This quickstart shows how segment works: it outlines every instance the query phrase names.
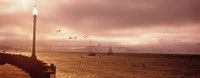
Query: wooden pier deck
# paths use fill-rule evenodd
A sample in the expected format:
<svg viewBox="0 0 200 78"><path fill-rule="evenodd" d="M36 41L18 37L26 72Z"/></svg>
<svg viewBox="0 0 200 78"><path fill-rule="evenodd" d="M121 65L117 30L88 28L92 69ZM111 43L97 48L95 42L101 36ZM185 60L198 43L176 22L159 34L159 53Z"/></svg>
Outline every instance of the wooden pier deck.
<svg viewBox="0 0 200 78"><path fill-rule="evenodd" d="M41 60L34 58L26 56L19 54L21 55L14 54L0 53L0 65L4 65L9 64L18 68L27 72L28 74L29 72L30 77L33 78L56 78L56 66L53 64L52 63L49 65ZM6 78L26 78L26 77L4 77ZM14 72L12 71L5 71L8 72L13 72L14 73L9 73L12 74L10 75L12 76L16 76L16 75L12 75L13 74L15 73ZM1 77L0 75L0 78L5 78L3 77ZM4 72L3 69L2 71ZM8 66L7 68L9 68ZM1 76L1 72L0 74Z"/></svg>
<svg viewBox="0 0 200 78"><path fill-rule="evenodd" d="M17 67L13 66L9 64L3 64L5 65L0 65L0 78L31 78L30 75L21 69Z"/></svg>

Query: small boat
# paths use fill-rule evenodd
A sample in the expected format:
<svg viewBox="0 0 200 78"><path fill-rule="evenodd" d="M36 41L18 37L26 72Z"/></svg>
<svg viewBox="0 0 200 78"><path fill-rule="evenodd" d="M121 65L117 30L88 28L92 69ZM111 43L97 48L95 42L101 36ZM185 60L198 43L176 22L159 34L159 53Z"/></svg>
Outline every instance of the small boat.
<svg viewBox="0 0 200 78"><path fill-rule="evenodd" d="M88 56L96 56L96 53L92 53L91 48L91 39L90 41L89 52Z"/></svg>
<svg viewBox="0 0 200 78"><path fill-rule="evenodd" d="M113 55L113 52L111 47L110 45L107 55Z"/></svg>
<svg viewBox="0 0 200 78"><path fill-rule="evenodd" d="M89 53L88 56L96 56L96 53Z"/></svg>

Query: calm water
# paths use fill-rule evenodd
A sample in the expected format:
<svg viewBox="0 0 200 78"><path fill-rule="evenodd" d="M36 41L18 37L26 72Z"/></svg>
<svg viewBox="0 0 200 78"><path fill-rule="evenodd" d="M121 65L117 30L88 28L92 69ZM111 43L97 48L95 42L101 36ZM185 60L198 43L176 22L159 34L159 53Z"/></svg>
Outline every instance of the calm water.
<svg viewBox="0 0 200 78"><path fill-rule="evenodd" d="M87 53L56 53L42 52L38 52L37 54L38 58L48 63L48 64L52 63L56 65L57 66L57 70L56 74L58 78L98 78L123 77L132 77L131 69L124 67L126 68L122 68L124 64L127 64L119 59L121 58L110 56L108 56L104 54L99 54L96 56L95 57L87 56ZM31 56L31 53L29 52L22 52L20 53L27 56ZM16 54L21 54L18 52L13 52ZM131 67L131 64L129 64L129 67ZM113 59L110 59L111 58ZM123 72L125 73L122 73Z"/></svg>
<svg viewBox="0 0 200 78"><path fill-rule="evenodd" d="M185 78L199 78L200 76L200 66L199 68L200 63L200 59L192 56L183 56L179 57L179 55L158 55L138 54L115 54L111 56L106 55L102 53L100 54L96 54L98 55L93 57L91 56L87 56L87 53L59 53L41 52L37 52L38 59L40 59L48 63L52 63L56 65L57 67L57 73L56 71L57 78L134 78ZM32 54L29 52L25 52L21 53L21 54L29 56ZM19 52L14 52L18 54L19 54Z"/></svg>

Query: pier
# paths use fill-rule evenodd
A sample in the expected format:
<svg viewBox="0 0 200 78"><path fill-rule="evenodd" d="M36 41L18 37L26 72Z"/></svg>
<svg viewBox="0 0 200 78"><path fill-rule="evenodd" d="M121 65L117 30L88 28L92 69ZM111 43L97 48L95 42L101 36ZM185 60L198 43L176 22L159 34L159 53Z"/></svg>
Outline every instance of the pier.
<svg viewBox="0 0 200 78"><path fill-rule="evenodd" d="M41 60L33 58L19 54L20 55L15 54L1 53L0 54L0 65L9 64L17 67L23 70L28 73L30 73L28 74L32 77L30 78L56 78L56 66L53 64L51 64L49 65Z"/></svg>

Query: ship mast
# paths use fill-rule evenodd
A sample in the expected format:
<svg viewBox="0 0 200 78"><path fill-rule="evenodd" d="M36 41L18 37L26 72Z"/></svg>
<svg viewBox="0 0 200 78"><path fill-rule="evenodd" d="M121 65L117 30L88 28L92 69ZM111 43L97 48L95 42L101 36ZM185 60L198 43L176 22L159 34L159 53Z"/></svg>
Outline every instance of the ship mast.
<svg viewBox="0 0 200 78"><path fill-rule="evenodd" d="M89 51L91 55L91 41L90 39L90 42Z"/></svg>

